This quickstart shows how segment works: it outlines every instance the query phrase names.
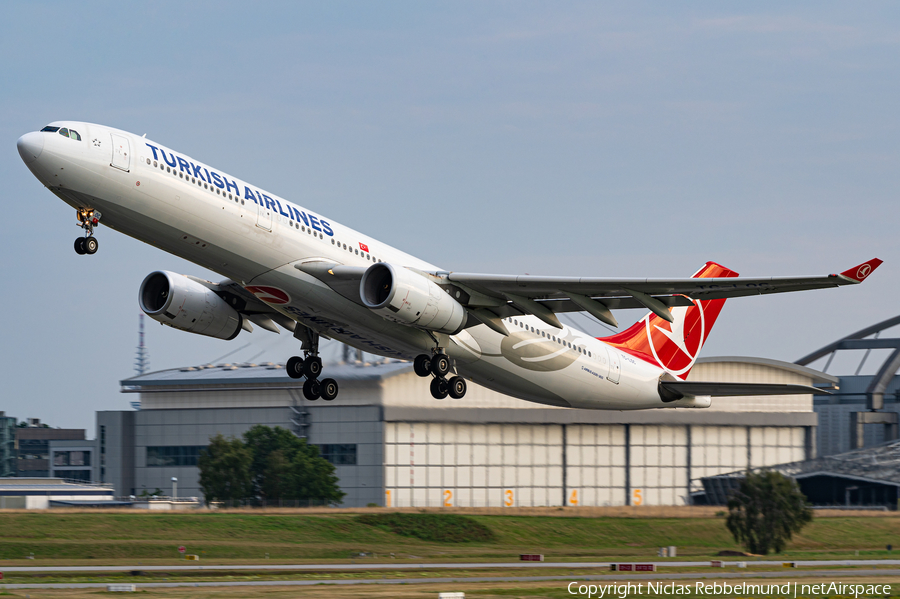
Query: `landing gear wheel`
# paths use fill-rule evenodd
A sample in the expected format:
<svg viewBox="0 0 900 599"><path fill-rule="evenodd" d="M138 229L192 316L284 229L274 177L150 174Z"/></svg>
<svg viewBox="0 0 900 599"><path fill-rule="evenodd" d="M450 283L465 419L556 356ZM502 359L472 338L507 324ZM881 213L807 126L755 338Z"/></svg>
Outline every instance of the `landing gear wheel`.
<svg viewBox="0 0 900 599"><path fill-rule="evenodd" d="M446 398L450 390L450 386L447 380L442 378L434 378L431 383L430 388L432 396L436 399L442 399Z"/></svg>
<svg viewBox="0 0 900 599"><path fill-rule="evenodd" d="M322 373L322 359L316 356L310 356L304 362L304 373L308 379L314 380Z"/></svg>
<svg viewBox="0 0 900 599"><path fill-rule="evenodd" d="M319 382L321 398L327 401L332 401L338 396L338 384L334 379L326 378Z"/></svg>
<svg viewBox="0 0 900 599"><path fill-rule="evenodd" d="M449 357L445 354L438 353L434 355L431 360L431 372L438 378L444 377L450 371L451 365Z"/></svg>
<svg viewBox="0 0 900 599"><path fill-rule="evenodd" d="M303 365L305 360L297 356L293 356L286 361L285 368L288 376L294 379L299 379L303 377L304 373Z"/></svg>
<svg viewBox="0 0 900 599"><path fill-rule="evenodd" d="M317 381L313 379L308 379L303 386L303 393L305 398L311 401L317 400L321 394L321 384Z"/></svg>
<svg viewBox="0 0 900 599"><path fill-rule="evenodd" d="M88 237L84 239L83 246L86 254L92 254L96 253L99 247L98 240L94 237Z"/></svg>
<svg viewBox="0 0 900 599"><path fill-rule="evenodd" d="M449 396L455 399L460 399L465 395L467 388L467 383L462 377L456 376L449 380Z"/></svg>
<svg viewBox="0 0 900 599"><path fill-rule="evenodd" d="M74 248L77 254L82 255L86 254L85 243L85 237L80 237L75 240L74 244Z"/></svg>
<svg viewBox="0 0 900 599"><path fill-rule="evenodd" d="M420 377L428 377L431 373L431 358L426 354L419 354L414 360L414 372Z"/></svg>

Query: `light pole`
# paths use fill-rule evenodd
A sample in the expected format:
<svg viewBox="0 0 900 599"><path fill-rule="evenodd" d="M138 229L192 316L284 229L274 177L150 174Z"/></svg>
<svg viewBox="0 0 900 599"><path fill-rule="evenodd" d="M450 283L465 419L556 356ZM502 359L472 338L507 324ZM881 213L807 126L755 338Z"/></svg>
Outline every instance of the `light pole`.
<svg viewBox="0 0 900 599"><path fill-rule="evenodd" d="M177 499L177 477L173 477L171 478L172 486L172 495L173 499Z"/></svg>

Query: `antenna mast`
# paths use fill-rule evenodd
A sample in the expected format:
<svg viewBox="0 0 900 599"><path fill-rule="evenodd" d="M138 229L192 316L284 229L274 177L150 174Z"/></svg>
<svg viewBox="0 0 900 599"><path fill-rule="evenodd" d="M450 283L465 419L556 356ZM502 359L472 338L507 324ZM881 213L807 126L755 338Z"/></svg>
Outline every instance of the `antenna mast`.
<svg viewBox="0 0 900 599"><path fill-rule="evenodd" d="M137 348L137 356L135 362L135 369L138 375L143 375L149 370L149 358L144 339L144 315L142 312L139 316L139 344Z"/></svg>

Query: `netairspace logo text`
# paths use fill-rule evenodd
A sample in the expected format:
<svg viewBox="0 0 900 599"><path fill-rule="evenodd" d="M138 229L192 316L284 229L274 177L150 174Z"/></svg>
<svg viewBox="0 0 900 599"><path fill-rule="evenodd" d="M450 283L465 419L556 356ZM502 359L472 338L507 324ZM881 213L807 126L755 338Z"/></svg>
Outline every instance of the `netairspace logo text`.
<svg viewBox="0 0 900 599"><path fill-rule="evenodd" d="M891 585L855 584L846 584L839 582L829 582L816 584L786 583L781 585L775 584L757 584L742 582L733 584L721 582L707 583L698 581L692 584L666 583L661 582L592 584L573 582L568 584L567 589L570 594L589 598L626 599L630 596L649 595L714 595L732 594L755 597L766 596L795 597L807 597L813 595L839 595L857 597L878 595L883 596L891 594Z"/></svg>

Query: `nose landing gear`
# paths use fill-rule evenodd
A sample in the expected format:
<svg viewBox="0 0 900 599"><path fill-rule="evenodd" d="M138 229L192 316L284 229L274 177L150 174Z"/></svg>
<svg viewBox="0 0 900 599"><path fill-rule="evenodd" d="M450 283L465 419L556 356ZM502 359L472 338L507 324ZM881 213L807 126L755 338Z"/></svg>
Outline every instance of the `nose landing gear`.
<svg viewBox="0 0 900 599"><path fill-rule="evenodd" d="M95 226L99 225L101 214L99 211L83 208L77 209L77 218L79 222L79 226L85 231L85 236L76 239L74 245L75 252L80 255L96 253L99 247L98 240L93 235L93 230Z"/></svg>
<svg viewBox="0 0 900 599"><path fill-rule="evenodd" d="M302 387L305 399L312 401L322 398L327 401L333 400L337 397L339 390L338 384L334 379L326 378L319 381L318 377L323 371L322 361L318 354L319 334L299 324L294 334L302 340L302 348L306 357L293 356L286 361L285 368L287 375L294 379L307 378Z"/></svg>
<svg viewBox="0 0 900 599"><path fill-rule="evenodd" d="M441 348L437 348L433 356L421 354L414 359L414 370L417 375L424 378L433 375L434 377L430 385L431 394L436 399L443 399L449 396L456 399L462 398L466 394L467 386L466 380L459 376L453 376L448 380L445 376L451 372L452 364L449 358Z"/></svg>

